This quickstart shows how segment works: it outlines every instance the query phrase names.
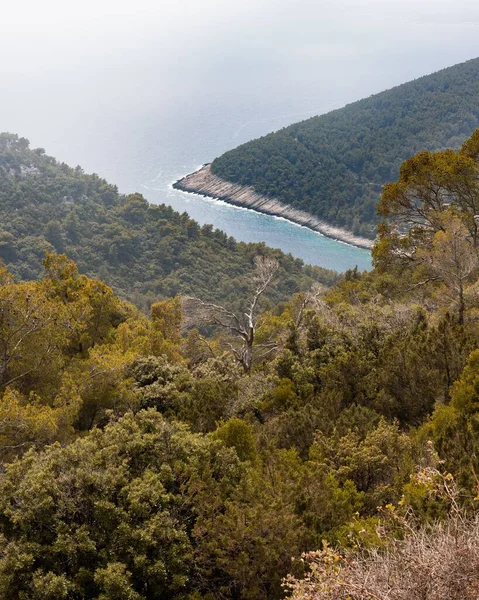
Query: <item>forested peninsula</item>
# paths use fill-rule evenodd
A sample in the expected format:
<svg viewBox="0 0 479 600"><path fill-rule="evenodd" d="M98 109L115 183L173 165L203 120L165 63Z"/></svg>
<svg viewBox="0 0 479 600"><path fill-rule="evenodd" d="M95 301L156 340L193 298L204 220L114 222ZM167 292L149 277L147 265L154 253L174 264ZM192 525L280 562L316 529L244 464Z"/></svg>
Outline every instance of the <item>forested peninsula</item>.
<svg viewBox="0 0 479 600"><path fill-rule="evenodd" d="M306 212L281 203L276 199L258 194L251 186L244 186L227 182L211 172L211 165L204 165L201 169L182 178L173 184L174 189L195 193L216 199L222 200L234 205L255 210L262 213L274 216L282 217L290 221L318 232L328 237L370 250L374 244L372 240L355 235L351 231L330 225Z"/></svg>
<svg viewBox="0 0 479 600"><path fill-rule="evenodd" d="M211 172L216 176L236 186L250 188L262 198L267 197L271 203L288 206L294 211L300 211L323 223L350 231L353 235L374 240L378 221L375 208L381 194L382 185L398 177L400 164L406 159L421 150L434 151L448 147L457 149L479 124L479 59L474 59L374 95L327 114L303 121L242 145L215 159L211 165Z"/></svg>

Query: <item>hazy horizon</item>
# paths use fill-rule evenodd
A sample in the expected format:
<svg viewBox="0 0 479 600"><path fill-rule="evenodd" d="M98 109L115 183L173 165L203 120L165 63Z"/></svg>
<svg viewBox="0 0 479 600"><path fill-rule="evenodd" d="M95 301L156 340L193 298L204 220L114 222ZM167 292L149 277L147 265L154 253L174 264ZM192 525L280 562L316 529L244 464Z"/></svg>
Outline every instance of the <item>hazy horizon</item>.
<svg viewBox="0 0 479 600"><path fill-rule="evenodd" d="M153 160L148 174L155 171L155 144L181 137L189 146L200 145L205 131L195 125L208 118L210 135L228 137L216 146L218 152L279 127L327 111L401 83L476 56L479 7L473 2L381 0L301 1L277 0L230 2L216 0L171 2L88 0L72 7L56 0L38 4L29 0L3 7L3 26L0 48L4 57L0 69L3 90L0 101L0 130L18 133L57 158L102 174L125 189L141 185L144 174L135 162ZM199 148L200 163L213 157L202 156Z"/></svg>

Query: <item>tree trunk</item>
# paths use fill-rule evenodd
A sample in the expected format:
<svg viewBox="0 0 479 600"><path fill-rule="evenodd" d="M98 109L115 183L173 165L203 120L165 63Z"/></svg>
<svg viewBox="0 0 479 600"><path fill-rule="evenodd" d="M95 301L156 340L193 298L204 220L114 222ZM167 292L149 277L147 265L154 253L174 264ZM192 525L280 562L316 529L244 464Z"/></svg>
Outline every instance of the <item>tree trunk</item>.
<svg viewBox="0 0 479 600"><path fill-rule="evenodd" d="M465 305L464 298L464 291L463 286L461 281L459 289L458 317L458 324L463 326L464 322Z"/></svg>

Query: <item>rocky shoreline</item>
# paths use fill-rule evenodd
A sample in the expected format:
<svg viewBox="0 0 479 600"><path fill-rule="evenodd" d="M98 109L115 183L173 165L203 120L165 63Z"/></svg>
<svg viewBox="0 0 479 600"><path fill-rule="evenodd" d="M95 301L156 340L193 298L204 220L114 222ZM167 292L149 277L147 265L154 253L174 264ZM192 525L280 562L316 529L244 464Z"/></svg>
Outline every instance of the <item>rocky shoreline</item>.
<svg viewBox="0 0 479 600"><path fill-rule="evenodd" d="M194 193L221 200L234 205L249 208L269 215L282 217L293 222L311 229L333 239L366 249L370 250L374 244L373 240L355 235L350 231L331 225L304 211L295 209L278 201L259 194L251 187L230 183L213 174L211 170L211 165L207 164L197 171L182 178L173 184L173 188L188 192Z"/></svg>

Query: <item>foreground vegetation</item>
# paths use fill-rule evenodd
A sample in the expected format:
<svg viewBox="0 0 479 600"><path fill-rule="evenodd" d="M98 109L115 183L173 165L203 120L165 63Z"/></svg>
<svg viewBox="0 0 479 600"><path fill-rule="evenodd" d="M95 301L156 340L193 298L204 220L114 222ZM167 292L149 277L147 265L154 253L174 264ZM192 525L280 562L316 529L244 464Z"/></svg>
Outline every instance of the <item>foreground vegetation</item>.
<svg viewBox="0 0 479 600"><path fill-rule="evenodd" d="M479 332L478 309L479 253L474 219L479 191L479 131L457 152L421 153L404 163L398 182L386 186L380 207L394 225L381 226L372 273L349 272L332 288L315 285L279 303L272 303L281 270L273 256L261 256L249 265L239 310L219 300L185 295L153 303L149 316L116 295L105 283L78 273L75 263L64 255L46 253L43 278L28 282L16 281L4 266L0 275L0 452L3 465L0 480L0 596L14 600L170 600L275 600L289 594L296 600L314 598L357 599L390 598L438 600L477 597L477 510L479 459Z"/></svg>
<svg viewBox="0 0 479 600"><path fill-rule="evenodd" d="M332 224L344 227L359 235L375 238L377 221L375 207L380 197L382 183L396 179L401 162L422 149L433 151L447 147L457 149L479 124L479 59L474 59L372 96L321 116L309 119L245 144L217 158L212 164L212 172L230 182L251 186L260 194L269 195L287 204L310 213Z"/></svg>

